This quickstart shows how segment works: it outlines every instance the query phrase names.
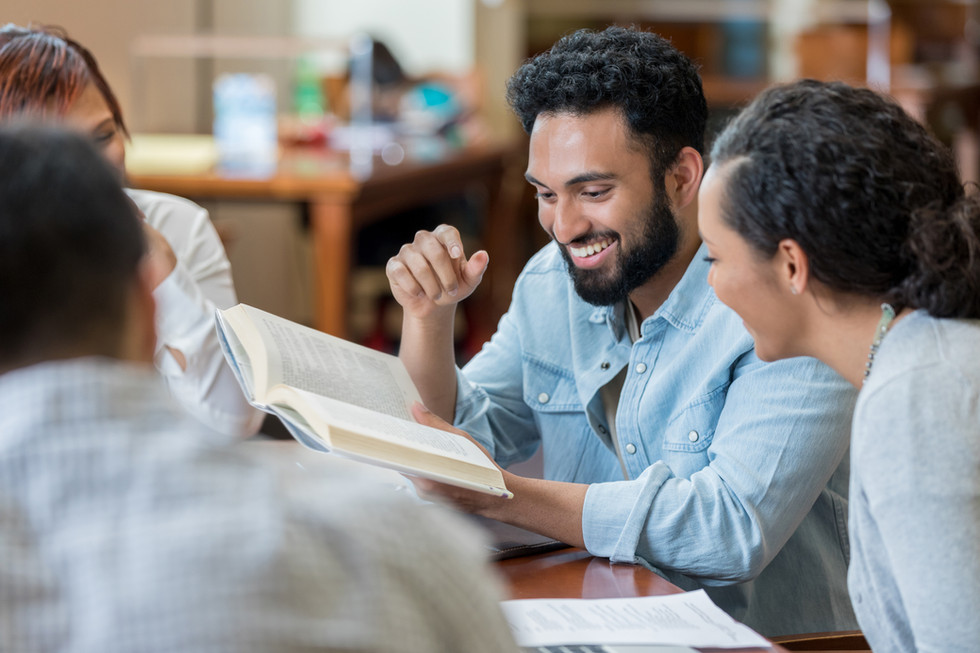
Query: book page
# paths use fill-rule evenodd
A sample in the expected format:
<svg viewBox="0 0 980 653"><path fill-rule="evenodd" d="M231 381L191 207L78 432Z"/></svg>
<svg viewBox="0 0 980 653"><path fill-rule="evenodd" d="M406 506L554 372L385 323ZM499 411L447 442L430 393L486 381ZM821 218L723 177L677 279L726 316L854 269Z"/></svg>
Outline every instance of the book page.
<svg viewBox="0 0 980 653"><path fill-rule="evenodd" d="M252 362L247 352L235 331L229 327L220 309L215 308L218 341L227 362L246 397L251 403L256 400L254 385L255 372L253 369Z"/></svg>
<svg viewBox="0 0 980 653"><path fill-rule="evenodd" d="M362 434L377 441L398 444L491 469L496 468L483 451L472 442L463 436L365 409L294 388L279 388L272 395L273 403L279 403L280 399L290 402L296 408L302 406L313 411L323 422L334 427Z"/></svg>
<svg viewBox="0 0 980 653"><path fill-rule="evenodd" d="M769 643L755 631L737 622L715 605L703 589L679 594L630 598L592 599L531 599L502 601L501 606L518 644L526 647L586 644L622 645L637 644L678 644L707 648L723 648L770 647Z"/></svg>
<svg viewBox="0 0 980 653"><path fill-rule="evenodd" d="M274 360L270 366L268 384L273 385L280 383L357 406L414 422L410 412L411 402L421 400L404 367L397 357L370 349L289 321L251 307L246 307L249 316L266 342L272 342L281 354L278 366Z"/></svg>

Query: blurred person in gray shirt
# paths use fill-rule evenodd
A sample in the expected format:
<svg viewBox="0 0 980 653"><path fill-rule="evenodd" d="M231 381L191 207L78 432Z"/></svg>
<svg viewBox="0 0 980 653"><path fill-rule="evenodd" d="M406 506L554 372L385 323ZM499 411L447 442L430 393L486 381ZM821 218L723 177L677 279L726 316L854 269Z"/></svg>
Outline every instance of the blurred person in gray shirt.
<svg viewBox="0 0 980 653"><path fill-rule="evenodd" d="M153 368L154 304L147 278L143 232L136 212L110 169L85 136L49 129L22 126L0 130L0 649L12 651L328 651L471 652L516 650L499 608L499 586L489 572L477 536L442 509L420 503L370 479L371 472L321 456L304 472L279 452L253 443L220 444L170 400Z"/></svg>

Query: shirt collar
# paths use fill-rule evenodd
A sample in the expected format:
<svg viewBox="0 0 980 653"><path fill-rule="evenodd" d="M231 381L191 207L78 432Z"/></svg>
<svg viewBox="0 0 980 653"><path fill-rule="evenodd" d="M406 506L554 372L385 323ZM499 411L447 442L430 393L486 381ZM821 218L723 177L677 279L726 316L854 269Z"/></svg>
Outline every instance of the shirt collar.
<svg viewBox="0 0 980 653"><path fill-rule="evenodd" d="M683 276L662 306L655 313L651 319L662 317L676 328L692 332L696 331L715 301L713 292L707 281L710 264L706 259L708 254L706 245L701 244Z"/></svg>
<svg viewBox="0 0 980 653"><path fill-rule="evenodd" d="M641 333L644 325L662 318L677 329L694 333L703 321L708 311L715 301L714 294L706 280L711 265L706 259L708 253L706 246L702 243L681 279L659 309L641 325ZM625 333L626 327L624 323L625 314L623 304L618 304L614 306L596 307L590 315L590 321L598 323L606 322L618 340Z"/></svg>

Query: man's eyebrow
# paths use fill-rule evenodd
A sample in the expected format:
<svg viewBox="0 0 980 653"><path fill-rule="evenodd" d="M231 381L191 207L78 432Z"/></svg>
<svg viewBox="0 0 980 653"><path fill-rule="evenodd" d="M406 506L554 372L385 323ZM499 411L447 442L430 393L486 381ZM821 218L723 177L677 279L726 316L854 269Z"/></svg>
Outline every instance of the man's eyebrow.
<svg viewBox="0 0 980 653"><path fill-rule="evenodd" d="M603 181L616 179L616 175L612 173L594 172L587 172L572 178L565 182L565 187L571 187L579 184L592 182L595 181Z"/></svg>
<svg viewBox="0 0 980 653"><path fill-rule="evenodd" d="M580 184L596 181L611 180L616 179L616 175L612 173L592 172L588 172L576 176L568 180L564 184L565 187L571 187ZM547 185L539 181L531 175L526 172L525 179L531 184L547 188Z"/></svg>
<svg viewBox="0 0 980 653"><path fill-rule="evenodd" d="M531 175L529 173L525 173L524 177L530 184L542 187L547 187Z"/></svg>

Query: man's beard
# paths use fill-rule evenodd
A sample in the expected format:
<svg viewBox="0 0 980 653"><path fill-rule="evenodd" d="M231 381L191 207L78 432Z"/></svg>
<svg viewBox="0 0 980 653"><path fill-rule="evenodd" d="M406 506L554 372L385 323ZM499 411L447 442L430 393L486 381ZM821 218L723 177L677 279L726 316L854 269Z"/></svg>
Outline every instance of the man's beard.
<svg viewBox="0 0 980 653"><path fill-rule="evenodd" d="M620 245L615 268L611 274L601 270L579 268L575 266L566 246L559 246L576 291L584 301L597 306L612 306L626 299L630 292L647 282L671 260L677 252L680 234L677 222L663 193L659 193L647 211L639 241L629 249L620 234L614 234Z"/></svg>

